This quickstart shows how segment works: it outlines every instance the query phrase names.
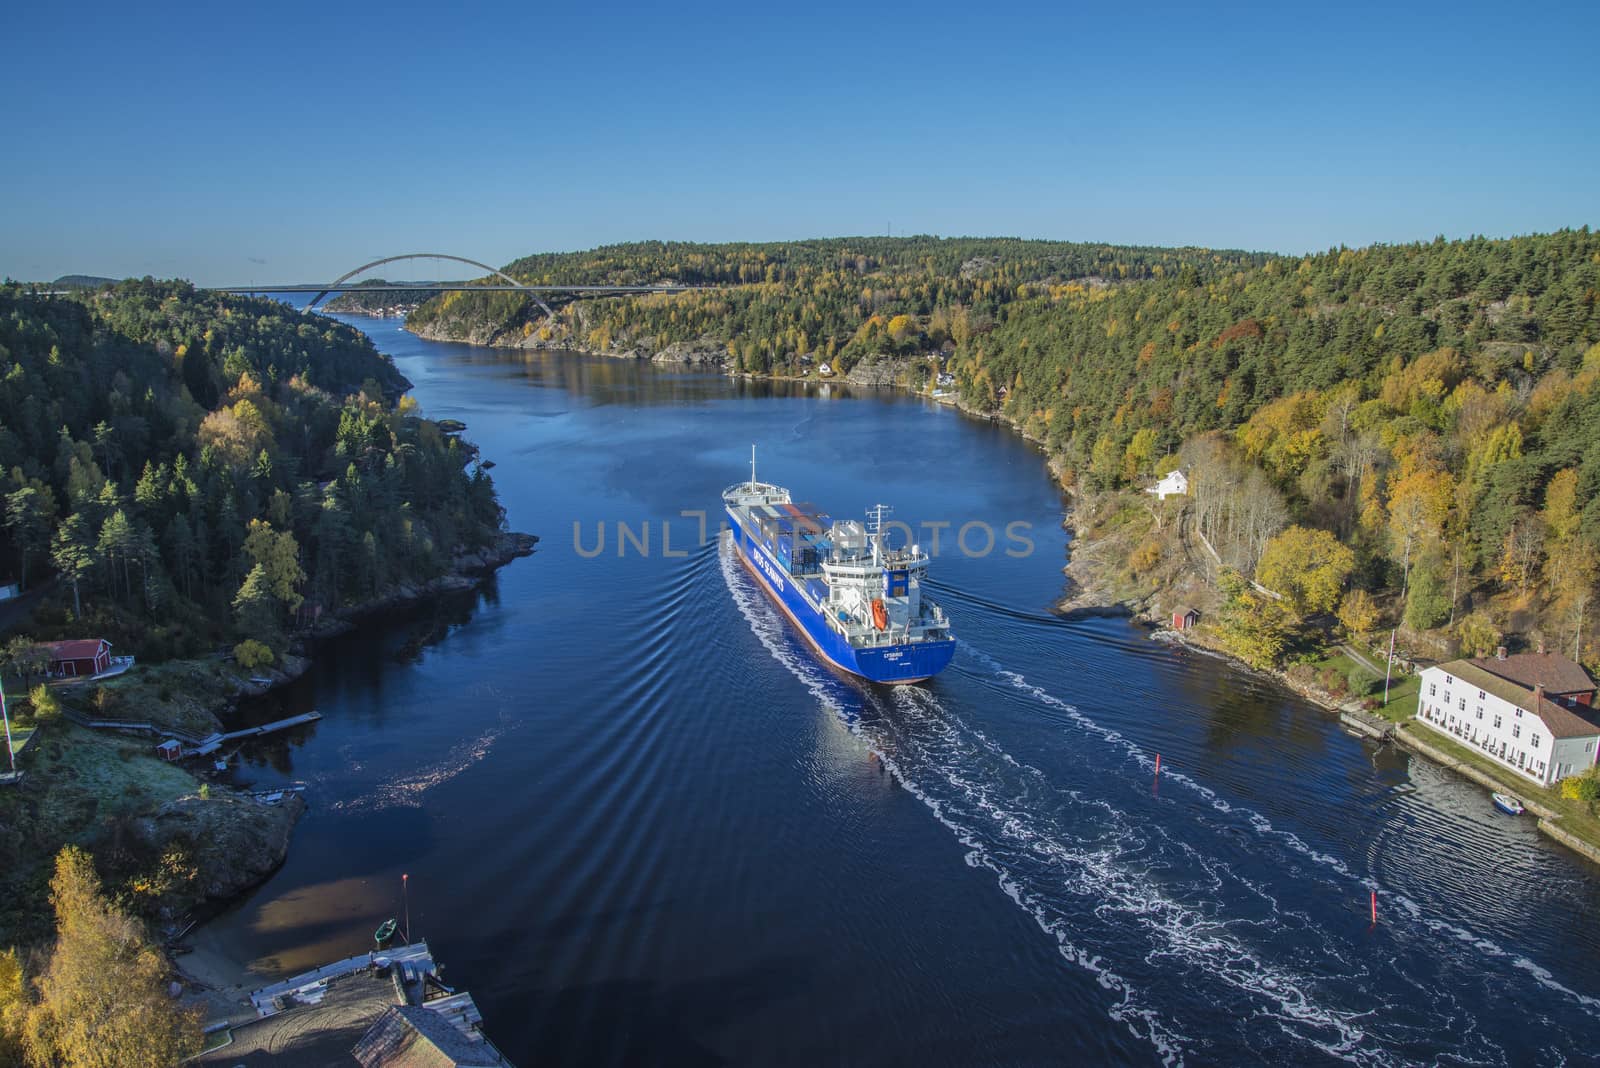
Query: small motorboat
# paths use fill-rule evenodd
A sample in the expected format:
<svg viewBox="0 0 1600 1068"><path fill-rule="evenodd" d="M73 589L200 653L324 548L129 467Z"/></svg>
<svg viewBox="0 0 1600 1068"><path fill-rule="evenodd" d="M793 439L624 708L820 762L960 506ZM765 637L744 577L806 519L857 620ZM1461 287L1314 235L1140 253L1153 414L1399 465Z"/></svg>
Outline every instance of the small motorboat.
<svg viewBox="0 0 1600 1068"><path fill-rule="evenodd" d="M398 926L397 919L390 918L382 923L376 930L374 934L374 940L378 947L383 948L394 938Z"/></svg>
<svg viewBox="0 0 1600 1068"><path fill-rule="evenodd" d="M1497 792L1492 794L1493 802L1496 808L1509 815L1516 816L1521 815L1524 811L1524 806L1514 797Z"/></svg>

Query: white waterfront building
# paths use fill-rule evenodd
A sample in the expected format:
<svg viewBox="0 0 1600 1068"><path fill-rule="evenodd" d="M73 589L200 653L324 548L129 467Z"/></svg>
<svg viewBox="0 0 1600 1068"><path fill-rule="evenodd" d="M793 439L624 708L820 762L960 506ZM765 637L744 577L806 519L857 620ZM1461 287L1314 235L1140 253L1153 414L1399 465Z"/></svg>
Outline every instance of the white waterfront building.
<svg viewBox="0 0 1600 1068"><path fill-rule="evenodd" d="M1595 684L1589 679L1587 691L1573 689L1573 672L1588 680L1581 667L1560 657L1540 653L1509 657L1461 659L1422 670L1417 722L1472 747L1497 762L1546 787L1594 766L1600 742L1600 727L1579 712L1591 714ZM1551 690L1560 687L1560 703L1551 699L1541 676L1551 674Z"/></svg>

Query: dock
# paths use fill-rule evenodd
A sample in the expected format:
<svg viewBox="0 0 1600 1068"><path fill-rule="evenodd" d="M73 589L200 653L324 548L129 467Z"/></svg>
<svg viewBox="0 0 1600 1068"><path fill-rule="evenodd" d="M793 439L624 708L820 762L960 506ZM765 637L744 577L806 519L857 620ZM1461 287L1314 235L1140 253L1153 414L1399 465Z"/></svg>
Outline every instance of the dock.
<svg viewBox="0 0 1600 1068"><path fill-rule="evenodd" d="M257 737L314 722L322 718L322 714L315 710L265 724L227 732L215 732L203 738L197 738L174 731L158 731L146 724L101 723L90 722L88 726L111 727L127 730L148 729L167 736L159 749L171 742L183 743L186 747L181 748L179 756L184 757L207 756L217 751L227 742L238 739Z"/></svg>
<svg viewBox="0 0 1600 1068"><path fill-rule="evenodd" d="M425 969L430 973L436 969L426 941L420 941L414 944L367 952L325 965L252 992L248 997L262 1018L284 1011L290 1001L303 999L320 1000L330 982L369 969L377 958L384 958L403 972Z"/></svg>
<svg viewBox="0 0 1600 1068"><path fill-rule="evenodd" d="M271 1063L316 1064L361 1064L418 1063L510 1068L510 1063L482 1031L482 1016L469 993L452 989L439 979L440 968L425 941L350 956L261 988L248 995L257 1018L243 1023L217 1023L206 1030L227 1032L223 1041L195 1057L191 1063L229 1068Z"/></svg>

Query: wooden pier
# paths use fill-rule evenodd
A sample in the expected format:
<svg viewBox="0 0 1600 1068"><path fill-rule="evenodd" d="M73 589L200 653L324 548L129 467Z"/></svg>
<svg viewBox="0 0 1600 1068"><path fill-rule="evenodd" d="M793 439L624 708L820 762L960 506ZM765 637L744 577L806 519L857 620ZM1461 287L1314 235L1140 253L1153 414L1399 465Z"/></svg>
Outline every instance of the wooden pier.
<svg viewBox="0 0 1600 1068"><path fill-rule="evenodd" d="M201 739L182 739L190 743L181 755L186 757L206 756L218 751L224 743L237 739L261 736L313 722L322 719L322 714L315 710L265 724L227 732L215 732ZM166 732L170 738L178 738L177 732Z"/></svg>

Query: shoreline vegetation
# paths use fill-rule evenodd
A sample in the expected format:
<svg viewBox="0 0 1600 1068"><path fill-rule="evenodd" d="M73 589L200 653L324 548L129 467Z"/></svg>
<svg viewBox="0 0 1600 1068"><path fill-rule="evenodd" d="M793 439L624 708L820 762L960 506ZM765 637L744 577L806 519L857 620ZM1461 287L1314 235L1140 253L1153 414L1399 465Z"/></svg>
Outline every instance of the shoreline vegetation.
<svg viewBox="0 0 1600 1068"><path fill-rule="evenodd" d="M0 785L0 999L7 1025L51 1011L50 978L74 952L58 901L54 940L49 903L51 880L69 876L92 913L139 945L137 985L151 982L148 951L266 879L283 863L303 802L294 791L264 800L156 756L156 741L212 736L237 704L300 677L312 666L318 643L399 606L478 587L510 560L533 553L537 537L509 531L488 473L459 425L425 419L394 364L359 331L272 302L144 279L43 296L11 283L0 288L0 560L22 595L0 604L0 667L16 737L28 739L17 759L20 778ZM50 677L49 641L102 638L136 661L127 670L80 680ZM0 1046L18 1037L0 1026Z"/></svg>
<svg viewBox="0 0 1600 1068"><path fill-rule="evenodd" d="M1416 664L1548 646L1600 673L1600 453L1588 431L1600 421L1600 239L1587 228L1518 237L1381 245L1296 257L1244 252L933 237L840 239L761 245L645 242L515 260L505 270L530 283L705 285L693 293L568 301L549 318L517 293L446 293L412 310L405 328L425 338L520 350L564 350L718 369L731 376L902 388L1009 426L1040 447L1072 503L1073 545L1061 611L1125 611L1149 623L1193 607L1201 625L1173 636L1271 674L1323 707L1396 722L1416 710ZM1593 769L1549 792L1509 776L1502 783L1561 810L1566 826L1600 849L1592 799L1600 787ZM1389 705L1378 708L1389 635L1406 672L1392 680ZM1182 496L1160 502L1143 491L1175 471L1188 479ZM1400 723L1390 735L1413 749L1439 748ZM1502 770L1463 750L1467 764L1492 777Z"/></svg>

